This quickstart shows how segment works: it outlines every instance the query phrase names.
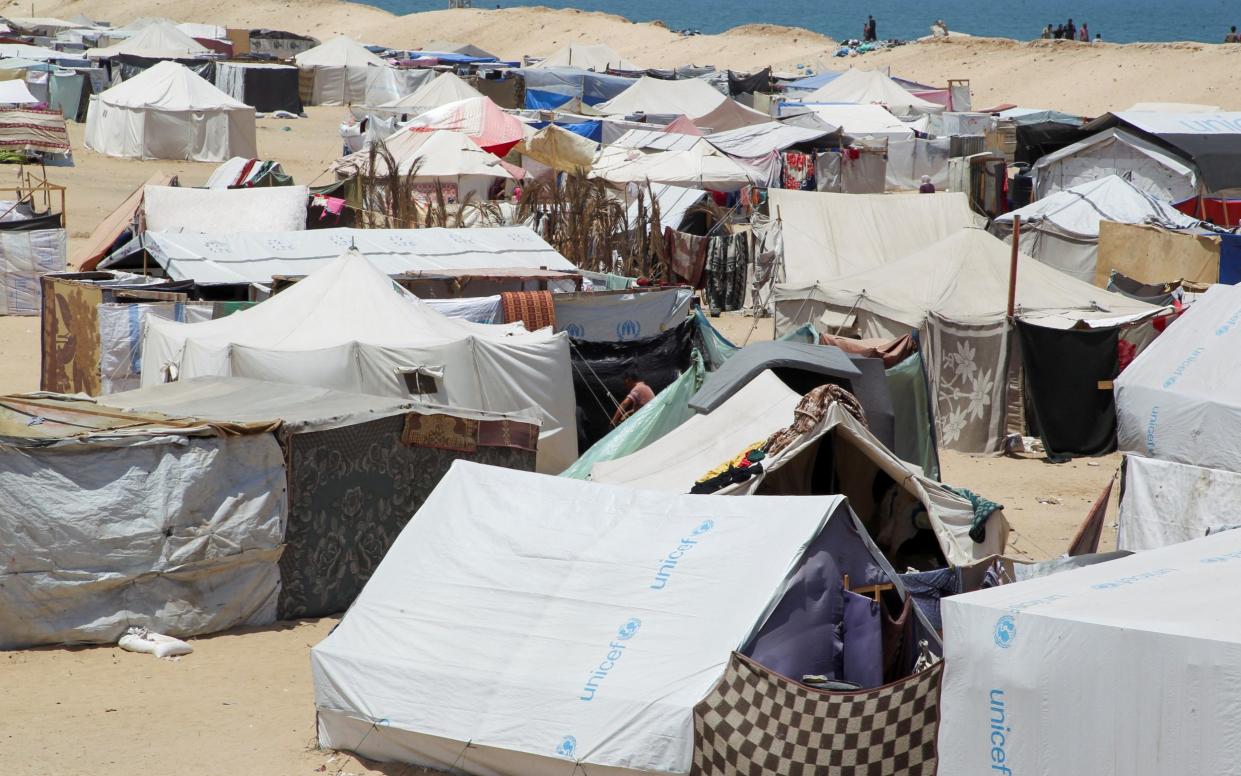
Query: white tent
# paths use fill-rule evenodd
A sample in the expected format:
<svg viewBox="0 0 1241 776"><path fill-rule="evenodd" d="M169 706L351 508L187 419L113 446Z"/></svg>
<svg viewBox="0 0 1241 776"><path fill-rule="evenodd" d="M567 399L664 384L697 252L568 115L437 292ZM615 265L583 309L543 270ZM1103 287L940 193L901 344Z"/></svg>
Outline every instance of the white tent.
<svg viewBox="0 0 1241 776"><path fill-rule="evenodd" d="M367 67L391 67L388 63L348 37L339 36L320 45L296 55L294 59L300 69L310 71L313 79L312 95L309 105L340 105L365 102L368 78Z"/></svg>
<svg viewBox="0 0 1241 776"><path fill-rule="evenodd" d="M23 80L14 79L0 82L0 105L34 105L41 101L31 94L27 85Z"/></svg>
<svg viewBox="0 0 1241 776"><path fill-rule="evenodd" d="M753 182L750 173L731 159L718 153L704 143L705 148L686 151L667 151L650 153L610 145L600 150L593 163L589 177L603 180L614 185L643 184L647 182L721 191L735 191Z"/></svg>
<svg viewBox="0 0 1241 776"><path fill-rule="evenodd" d="M516 177L505 168L498 157L484 151L467 136L456 132L440 130L401 129L386 139L383 146L395 162L397 174L412 184L441 185L451 188L457 201L464 201L469 195L484 202L496 178L511 179ZM390 173L386 157L376 152L374 170L371 163L372 151L369 147L337 160L331 170L341 179L362 175L382 177Z"/></svg>
<svg viewBox="0 0 1241 776"><path fill-rule="evenodd" d="M726 99L714 109L705 114L693 117L692 125L702 132L722 132L769 122L771 118L768 114L750 108L732 99Z"/></svg>
<svg viewBox="0 0 1241 776"><path fill-rule="evenodd" d="M914 138L914 130L884 108L877 105L823 104L809 104L804 107L826 122L841 129L845 134L855 138L863 138L870 137L897 140L905 140Z"/></svg>
<svg viewBox="0 0 1241 776"><path fill-rule="evenodd" d="M639 66L627 60L606 44L591 44L571 43L530 67L537 69L560 67L571 67L603 73L610 69L634 71L641 70Z"/></svg>
<svg viewBox="0 0 1241 776"><path fill-rule="evenodd" d="M946 670L940 704L939 773L948 774L1092 774L1122 776L1233 772L1241 755L1241 686L1233 679L1241 649L1241 623L1232 614L1241 582L1241 531L1234 530L1088 567L942 599Z"/></svg>
<svg viewBox="0 0 1241 776"><path fill-rule="evenodd" d="M236 156L257 158L254 108L232 98L182 65L172 62L161 62L136 76L90 98L85 136L87 148L111 156L134 158L222 162Z"/></svg>
<svg viewBox="0 0 1241 776"><path fill-rule="evenodd" d="M133 35L111 46L86 50L88 58L99 59L109 58L121 55L127 55L152 59L185 59L202 58L212 54L210 50L170 23L161 21L146 26Z"/></svg>
<svg viewBox="0 0 1241 776"><path fill-rule="evenodd" d="M1120 176L1110 175L1051 194L1015 211L1003 214L992 221L991 232L1007 240L1011 237L1013 219L1019 216L1022 220L1020 242L1022 251L1085 282L1095 281L1100 221L1161 226L1166 229L1183 229L1195 227L1199 222L1177 210L1167 201L1145 192Z"/></svg>
<svg viewBox="0 0 1241 776"><path fill-rule="evenodd" d="M965 452L994 452L1004 437L1009 356L1007 307L1011 248L982 229L966 228L898 261L847 277L820 282L809 297L783 301L777 292L777 308L805 306L808 298L825 310L819 321L827 330L869 338L892 339L919 330L929 375L939 438L944 447ZM1152 316L1162 309L1098 288L1022 255L1019 259L1015 304L1016 317L1032 324L1063 329L1091 320L1113 325Z"/></svg>
<svg viewBox="0 0 1241 776"><path fill-rule="evenodd" d="M704 80L695 78L672 80L666 80L643 76L631 86L609 101L596 104L593 109L604 115L625 115L639 113L659 115L685 115L693 119L710 113L718 108L729 98Z"/></svg>
<svg viewBox="0 0 1241 776"><path fill-rule="evenodd" d="M920 471L895 457L869 431L836 404L821 424L792 446L763 461L763 473L742 484L731 486L717 494L790 494L811 477L806 458L818 456L818 444L827 436L829 445L838 445L832 460L844 464L838 480L839 493L847 498L866 524L876 527L881 537L888 532L871 492L876 472L883 471L906 492L906 497L924 505L945 560L954 565L965 565L1004 552L1008 531L1002 514L991 517L984 542L975 542L968 536L974 516L972 503L921 475ZM674 430L639 451L623 457L595 464L590 472L592 481L679 494L688 492L695 482L712 470L793 423L797 406L802 398L771 371L766 369L710 413L695 415ZM791 470L806 471L806 477L790 474Z"/></svg>
<svg viewBox="0 0 1241 776"><path fill-rule="evenodd" d="M145 185L143 189L143 219L146 229L155 232L198 232L212 235L275 232L289 232L306 229L310 193L307 187L293 185L230 189L195 188L178 186Z"/></svg>
<svg viewBox="0 0 1241 776"><path fill-rule="evenodd" d="M434 70L418 68L403 69L392 67L368 67L366 71L367 83L364 103L368 105L376 105L395 101L408 97L433 81L437 75Z"/></svg>
<svg viewBox="0 0 1241 776"><path fill-rule="evenodd" d="M460 408L518 412L536 406L543 416L537 465L541 471L563 471L577 456L575 405L566 335L527 331L519 324L496 326L470 323L440 315L395 283L356 251L349 251L288 289L247 310L220 319L199 323L181 323L148 317L142 336L143 387L165 381L165 372L174 371L181 377L228 375L306 384L370 394L418 398Z"/></svg>
<svg viewBox="0 0 1241 776"><path fill-rule="evenodd" d="M1040 158L1033 168L1035 198L1042 199L1056 192L1112 175L1122 176L1141 191L1177 205L1198 196L1202 189L1197 170L1183 159L1171 152L1121 129L1112 128Z"/></svg>
<svg viewBox="0 0 1241 776"><path fill-rule="evenodd" d="M404 114L416 117L426 112L458 101L482 97L482 93L452 72L445 72L439 74L410 94L381 104L373 110L384 113Z"/></svg>
<svg viewBox="0 0 1241 776"><path fill-rule="evenodd" d="M528 776L580 772L621 776L688 773L694 752L693 708L720 679L734 649L785 675L803 675L814 661L838 655L827 636L840 620L841 583L845 574L865 585L895 579L842 497L753 497L679 496L505 470L458 461L408 524L338 627L311 652L320 745L353 750L366 757L488 776Z"/></svg>
<svg viewBox="0 0 1241 776"><path fill-rule="evenodd" d="M881 71L853 69L840 75L803 98L803 102L844 103L883 106L895 116L910 117L944 112L945 106L919 98L901 86Z"/></svg>

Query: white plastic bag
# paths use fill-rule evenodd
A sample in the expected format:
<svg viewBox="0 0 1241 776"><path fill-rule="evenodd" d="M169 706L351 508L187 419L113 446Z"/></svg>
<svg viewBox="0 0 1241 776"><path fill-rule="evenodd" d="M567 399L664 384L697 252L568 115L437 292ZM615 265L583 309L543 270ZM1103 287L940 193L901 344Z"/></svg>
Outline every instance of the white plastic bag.
<svg viewBox="0 0 1241 776"><path fill-rule="evenodd" d="M128 651L152 654L159 658L164 658L191 654L193 650L191 645L173 637L151 632L144 628L131 627L119 641L119 646Z"/></svg>

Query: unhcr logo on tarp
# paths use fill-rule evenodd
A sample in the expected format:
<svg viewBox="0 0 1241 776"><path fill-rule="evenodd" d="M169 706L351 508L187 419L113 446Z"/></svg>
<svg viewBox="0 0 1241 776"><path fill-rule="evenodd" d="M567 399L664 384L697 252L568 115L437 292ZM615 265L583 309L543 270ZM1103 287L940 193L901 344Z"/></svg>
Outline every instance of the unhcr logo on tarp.
<svg viewBox="0 0 1241 776"><path fill-rule="evenodd" d="M651 590L661 590L665 588L685 554L694 548L699 542L701 537L714 527L714 520L703 520L691 533L690 537L681 539L677 546L662 559L654 580L650 586Z"/></svg>

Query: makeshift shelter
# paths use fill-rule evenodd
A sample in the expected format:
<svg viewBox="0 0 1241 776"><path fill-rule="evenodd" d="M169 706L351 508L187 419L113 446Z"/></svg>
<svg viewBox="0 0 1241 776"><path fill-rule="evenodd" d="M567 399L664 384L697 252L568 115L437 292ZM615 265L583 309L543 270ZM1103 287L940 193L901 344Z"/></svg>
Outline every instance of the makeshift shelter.
<svg viewBox="0 0 1241 776"><path fill-rule="evenodd" d="M493 413L429 405L308 386L225 377L203 377L114 394L100 400L105 406L182 418L200 418L231 425L251 423L275 426L285 469L287 513L279 562L280 586L277 613L280 619L323 616L344 611L354 600L405 525L456 459L527 471L534 470L539 421L531 415Z"/></svg>
<svg viewBox="0 0 1241 776"><path fill-rule="evenodd" d="M249 159L241 157L234 157L216 168L204 186L209 189L254 188L293 186L294 181L279 162L272 160Z"/></svg>
<svg viewBox="0 0 1241 776"><path fill-rule="evenodd" d="M531 67L515 71L524 85L524 107L528 109L557 110L566 111L572 109L579 103L586 106L593 106L614 98L634 84L636 79L606 74L578 67L557 67L537 68Z"/></svg>
<svg viewBox="0 0 1241 776"><path fill-rule="evenodd" d="M302 96L303 103L315 105L343 105L351 103L364 103L366 99L367 71L369 67L390 67L389 64L352 39L343 36L339 36L296 55L294 59L308 81L308 88L304 88Z"/></svg>
<svg viewBox="0 0 1241 776"><path fill-rule="evenodd" d="M162 62L131 79L91 97L85 135L87 147L97 152L116 157L221 162L235 156L257 156L254 108L232 98L183 66L172 62Z"/></svg>
<svg viewBox="0 0 1241 776"><path fill-rule="evenodd" d="M796 442L762 459L759 473L745 481L714 492L721 494L786 495L818 495L833 493L845 496L872 538L895 566L904 568L914 562L928 568L967 564L1004 551L1008 529L1001 512L993 513L987 521L982 543L969 538L975 515L972 502L925 477L892 454L884 444L837 402L808 430L800 434ZM634 454L593 465L591 481L684 494L720 467L765 442L794 423L803 395L766 369L708 413L697 415ZM901 509L925 509L928 526L917 530ZM877 496L878 480L888 484ZM924 529L934 537L917 538Z"/></svg>
<svg viewBox="0 0 1241 776"><path fill-rule="evenodd" d="M542 422L538 470L560 472L576 457L576 428L567 336L544 331L531 333L519 325L493 326L446 318L400 287L356 251L350 250L333 262L253 308L222 319L191 325L149 318L143 333L143 387L165 382L172 373L181 378L212 375L238 376L289 382L501 412L539 408Z"/></svg>
<svg viewBox="0 0 1241 776"><path fill-rule="evenodd" d="M692 118L692 125L702 132L722 132L765 123L770 121L771 117L767 114L745 106L733 99L726 99L708 113Z"/></svg>
<svg viewBox="0 0 1241 776"><path fill-rule="evenodd" d="M367 80L365 98L363 102L367 105L378 105L399 100L409 96L436 79L435 70L420 68L370 67L367 71Z"/></svg>
<svg viewBox="0 0 1241 776"><path fill-rule="evenodd" d="M35 316L39 314L41 296L40 277L47 273L65 270L68 238L59 213L47 223L40 223L38 219L25 219L31 228L23 229L5 228L6 224L0 222L0 316L11 315ZM22 226L22 221L9 221L7 227ZM16 208L13 202L3 204L4 209Z"/></svg>
<svg viewBox="0 0 1241 776"><path fill-rule="evenodd" d="M1009 241L1014 218L1021 217L1020 246L1025 253L1080 280L1093 283L1098 275L1099 229L1102 221L1156 226L1169 230L1183 230L1198 227L1199 221L1180 212L1171 203L1144 192L1122 177L1110 175L1100 179L1080 184L1040 199L1020 209L1003 214L993 220L990 232Z"/></svg>
<svg viewBox="0 0 1241 776"><path fill-rule="evenodd" d="M829 104L807 104L803 107L824 122L837 127L847 135L853 138L872 138L894 140L905 140L914 138L914 129L881 106L873 105Z"/></svg>
<svg viewBox="0 0 1241 776"><path fill-rule="evenodd" d="M303 108L299 88L299 71L297 67L281 64L249 62L220 62L215 67L215 86L237 100L253 107L260 112L284 111L295 114L303 114Z"/></svg>
<svg viewBox="0 0 1241 776"><path fill-rule="evenodd" d="M998 450L1007 429L1007 390L1012 353L1007 309L1012 249L981 229L970 228L954 234L900 260L875 269L817 284L812 298L825 310L820 320L826 330L862 337L894 338L918 330L929 373L940 445L965 452L992 452ZM1020 256L1015 294L1015 318L1044 331L1076 330L1083 337L1149 318L1162 309L1096 288L1025 256ZM1089 430L1114 422L1114 414L1083 417L1066 411L1079 384L1058 394L1061 415ZM1077 355L1084 361L1073 370L1039 370L1033 377L1051 380L1089 375L1085 352ZM1033 343L1023 340L1022 359L1038 358L1081 343L1054 338L1038 352L1026 352ZM1094 356L1115 365L1116 345L1113 339L1110 350L1095 342ZM1089 396L1098 397L1097 380L1089 380ZM1106 429L1099 431L1108 442ZM1079 393L1077 400L1087 406Z"/></svg>
<svg viewBox="0 0 1241 776"><path fill-rule="evenodd" d="M363 182L363 202L367 200L366 187L370 182L395 173L417 191L432 199L442 190L446 198L460 203L467 200L486 201L496 179L510 180L517 177L504 166L499 158L481 149L467 136L458 132L411 128L399 130L384 141L381 150L368 147L337 160L330 169L340 180L359 177Z"/></svg>
<svg viewBox="0 0 1241 776"><path fill-rule="evenodd" d="M754 182L751 172L726 156L701 150L683 151L668 151L648 154L638 150L609 146L602 148L592 163L590 178L599 179L616 186L650 183L720 191L735 191Z"/></svg>
<svg viewBox="0 0 1241 776"><path fill-rule="evenodd" d="M1039 159L1032 169L1035 198L1041 199L1057 192L1112 175L1122 176L1142 192L1178 205L1194 199L1203 191L1199 172L1193 165L1166 148L1119 127L1105 130Z"/></svg>
<svg viewBox="0 0 1241 776"><path fill-rule="evenodd" d="M310 195L306 186L291 186L233 189L196 188L167 186L145 186L143 197L143 216L146 229L156 232L196 232L214 235L229 234L300 231L307 227L306 211Z"/></svg>
<svg viewBox="0 0 1241 776"><path fill-rule="evenodd" d="M371 265L386 275L443 271L545 269L567 272L576 271L575 266L530 228L517 226L463 229L437 228L405 229L325 229L247 234L241 233L146 232L142 243L150 258L173 280L193 280L202 285L268 283L276 276L304 277L336 261L346 245L364 256Z"/></svg>
<svg viewBox="0 0 1241 776"><path fill-rule="evenodd" d="M489 97L481 96L444 104L415 118L404 127L410 129L444 130L460 133L467 136L482 149L499 157L505 156L526 134L527 126L518 118L501 110Z"/></svg>
<svg viewBox="0 0 1241 776"><path fill-rule="evenodd" d="M516 150L523 155L558 172L580 173L591 169L598 147L597 143L553 124L549 124L532 136L519 143Z"/></svg>
<svg viewBox="0 0 1241 776"><path fill-rule="evenodd" d="M576 68L604 73L610 69L616 70L633 71L641 70L639 66L627 60L606 44L591 44L571 43L529 67L533 69L564 68Z"/></svg>
<svg viewBox="0 0 1241 776"><path fill-rule="evenodd" d="M106 410L89 401L45 396L5 397L0 409L0 540L8 550L0 571L0 650L63 643L114 643L131 626L179 637L201 635L244 625L265 625L275 620L280 581L277 565L283 542L285 476L279 446L264 426L214 424L196 420L170 420L157 415Z"/></svg>
<svg viewBox="0 0 1241 776"><path fill-rule="evenodd" d="M944 105L921 99L895 82L885 74L876 70L850 69L802 98L802 102L847 103L863 105L880 105L897 117L915 117L920 115L944 113Z"/></svg>
<svg viewBox="0 0 1241 776"><path fill-rule="evenodd" d="M404 114L415 118L427 112L451 103L484 97L479 91L452 72L443 72L424 83L411 93L379 104L373 111L377 113L394 114Z"/></svg>
<svg viewBox="0 0 1241 776"><path fill-rule="evenodd" d="M495 55L472 44L440 40L434 40L421 47L420 51L454 53L478 59L499 59Z"/></svg>
<svg viewBox="0 0 1241 776"><path fill-rule="evenodd" d="M1208 284L1220 282L1222 235L1212 231L1200 230L1172 231L1155 226L1102 221L1099 226L1098 256L1094 284L1106 288L1113 271L1144 284L1161 284L1183 280Z"/></svg>
<svg viewBox="0 0 1241 776"><path fill-rule="evenodd" d="M666 80L643 76L631 86L612 99L594 106L595 110L604 115L616 115L621 116L635 114L660 115L686 115L692 119L709 114L730 98L713 87L704 80L695 78L674 80Z"/></svg>
<svg viewBox="0 0 1241 776"><path fill-rule="evenodd" d="M1235 715L1237 687L1222 680L1241 646L1241 632L1233 618L1221 615L1234 600L1241 580L1241 531L1234 530L1064 573L945 598L942 603L945 652L939 743L940 773L981 773L1008 770L1014 773L1084 773L1133 776L1230 770L1241 752Z"/></svg>
<svg viewBox="0 0 1241 776"><path fill-rule="evenodd" d="M1093 133L1083 128L1084 121L1082 117L1051 110L1020 108L1011 108L996 113L1001 122L1009 122L1014 126L1015 136L1014 161L1033 165L1042 157L1090 137Z"/></svg>
<svg viewBox="0 0 1241 776"><path fill-rule="evenodd" d="M88 49L84 54L90 59L108 59L124 55L148 59L197 59L206 58L212 55L212 51L167 21L159 21L143 27L134 34L109 47Z"/></svg>
<svg viewBox="0 0 1241 776"><path fill-rule="evenodd" d="M888 597L899 610L905 589L841 497L728 499L658 493L494 469L462 462L455 464L396 542L341 624L311 652L320 746L352 749L364 757L479 774L539 774L576 768L613 774L687 774L694 758L693 709L719 681L734 650L784 676L847 675L837 661L848 649L880 677L900 680L911 673L918 638L937 649L935 636L916 611L903 618L906 644L886 672L872 662L882 653L875 642L848 635L839 643L830 637L844 617L845 586L892 585Z"/></svg>

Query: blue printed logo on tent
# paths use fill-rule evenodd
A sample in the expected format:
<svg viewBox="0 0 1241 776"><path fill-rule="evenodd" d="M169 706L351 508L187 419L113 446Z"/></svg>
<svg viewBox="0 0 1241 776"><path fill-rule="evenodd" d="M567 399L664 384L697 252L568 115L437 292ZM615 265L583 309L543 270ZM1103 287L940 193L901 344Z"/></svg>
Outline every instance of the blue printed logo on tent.
<svg viewBox="0 0 1241 776"><path fill-rule="evenodd" d="M617 338L621 341L638 338L641 332L641 326L639 322L632 319L628 319L618 324L616 330Z"/></svg>
<svg viewBox="0 0 1241 776"><path fill-rule="evenodd" d="M705 520L697 527L692 531L692 535L700 535L705 533L714 527L714 521L709 519Z"/></svg>
<svg viewBox="0 0 1241 776"><path fill-rule="evenodd" d="M1005 649L1009 648L1012 644L1016 635L1016 627L1014 618L1007 614L1000 617L995 624L994 635L995 644L1000 648Z"/></svg>
<svg viewBox="0 0 1241 776"><path fill-rule="evenodd" d="M573 324L569 324L562 329L572 338L580 339L584 336L585 332L581 325L575 323Z"/></svg>
<svg viewBox="0 0 1241 776"><path fill-rule="evenodd" d="M637 618L631 618L622 625L618 630L617 635L618 639L625 640L631 639L638 631L641 625L641 621Z"/></svg>
<svg viewBox="0 0 1241 776"><path fill-rule="evenodd" d="M577 743L574 736L565 736L555 750L556 755L563 758L572 758L575 754Z"/></svg>

